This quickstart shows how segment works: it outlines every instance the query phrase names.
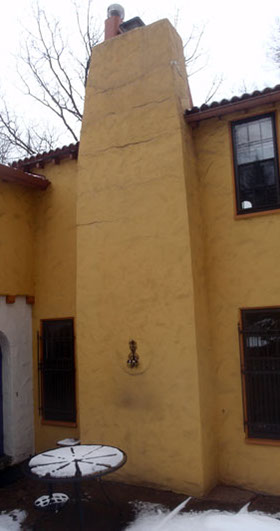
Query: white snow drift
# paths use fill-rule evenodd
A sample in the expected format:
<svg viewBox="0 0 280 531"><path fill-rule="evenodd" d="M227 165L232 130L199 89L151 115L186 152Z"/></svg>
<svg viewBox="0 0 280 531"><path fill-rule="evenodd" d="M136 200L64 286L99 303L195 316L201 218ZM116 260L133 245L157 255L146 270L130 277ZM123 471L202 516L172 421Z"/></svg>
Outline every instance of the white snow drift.
<svg viewBox="0 0 280 531"><path fill-rule="evenodd" d="M150 504L140 504L139 511L135 521L127 527L127 531L280 531L280 521L274 517L254 512L248 512L246 505L239 513L235 514L225 512L221 512L217 510L211 510L199 513L189 512L191 513L178 514L181 508L189 501L187 500L172 512L166 511L163 507Z"/></svg>
<svg viewBox="0 0 280 531"><path fill-rule="evenodd" d="M21 523L23 522L27 515L25 511L22 511L18 509L15 510L8 513L5 511L0 513L0 531L19 531L21 528Z"/></svg>

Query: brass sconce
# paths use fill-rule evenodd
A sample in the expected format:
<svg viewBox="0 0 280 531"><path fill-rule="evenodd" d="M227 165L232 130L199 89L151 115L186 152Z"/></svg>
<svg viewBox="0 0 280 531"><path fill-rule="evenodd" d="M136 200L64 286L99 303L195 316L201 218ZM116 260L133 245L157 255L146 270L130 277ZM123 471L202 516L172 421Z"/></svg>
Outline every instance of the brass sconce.
<svg viewBox="0 0 280 531"><path fill-rule="evenodd" d="M127 362L128 367L133 368L134 368L138 367L139 363L139 356L136 351L137 349L137 345L136 341L132 340L130 340L129 343L130 353Z"/></svg>

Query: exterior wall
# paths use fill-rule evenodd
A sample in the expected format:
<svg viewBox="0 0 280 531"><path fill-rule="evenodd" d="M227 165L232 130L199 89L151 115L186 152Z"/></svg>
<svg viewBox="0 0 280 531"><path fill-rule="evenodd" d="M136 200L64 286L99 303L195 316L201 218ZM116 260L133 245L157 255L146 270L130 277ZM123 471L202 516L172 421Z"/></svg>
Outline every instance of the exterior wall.
<svg viewBox="0 0 280 531"><path fill-rule="evenodd" d="M15 184L0 182L0 241L1 257L0 280L0 295L34 295L33 267L33 243L34 235L33 231L34 215L34 211L33 207L36 196L36 192Z"/></svg>
<svg viewBox="0 0 280 531"><path fill-rule="evenodd" d="M209 311L207 293L207 284L205 262L205 233L202 218L200 184L196 167L196 154L194 150L192 135L187 127L185 131L184 153L186 188L186 196L188 209L190 240L190 248L192 263L196 339L197 349L197 357L199 380L199 387L201 410L202 438L202 457L204 476L204 493L216 484L218 476L217 463L217 429L213 369L213 351L211 346L209 324Z"/></svg>
<svg viewBox="0 0 280 531"><path fill-rule="evenodd" d="M35 440L37 452L56 446L57 440L67 437L78 437L78 428L68 426L43 424L38 412L37 340L37 331L40 331L40 319L76 317L76 174L77 162L70 160L66 160L57 165L48 164L42 171L52 183L47 190L38 193L35 208L35 269L34 273L35 283L35 304L33 308L34 378L35 426Z"/></svg>
<svg viewBox="0 0 280 531"><path fill-rule="evenodd" d="M211 482L203 467L205 450L202 433L197 352L196 319L194 301L193 267L186 195L182 116L188 94L181 42L168 21L161 21L107 41L93 50L92 67L88 83L78 165L77 224L77 325L79 372L81 438L83 442L102 442L119 446L128 453L128 463L115 477L126 481L159 486L200 495ZM137 340L141 366L133 370L127 368L128 340Z"/></svg>
<svg viewBox="0 0 280 531"><path fill-rule="evenodd" d="M32 313L31 306L26 303L25 297L17 297L14 304L7 305L4 297L0 297L0 345L2 353L2 375L3 397L3 413L4 453L12 457L12 463L21 462L32 454L34 450L33 409L32 355Z"/></svg>
<svg viewBox="0 0 280 531"><path fill-rule="evenodd" d="M202 122L193 131L195 142L200 188L200 197L204 222L206 259L206 273L213 356L212 370L215 376L215 387L217 394L217 403L219 474L220 481L276 494L280 493L280 471L278 465L280 457L280 446L269 446L263 443L256 445L246 442L243 427L243 417L240 366L237 325L239 318L239 308L248 307L280 306L280 274L279 270L280 250L280 213L268 213L241 219L234 219L234 195L233 172L229 125L230 121L273 110L272 106L267 105L250 113L242 113ZM277 118L279 127L279 112Z"/></svg>

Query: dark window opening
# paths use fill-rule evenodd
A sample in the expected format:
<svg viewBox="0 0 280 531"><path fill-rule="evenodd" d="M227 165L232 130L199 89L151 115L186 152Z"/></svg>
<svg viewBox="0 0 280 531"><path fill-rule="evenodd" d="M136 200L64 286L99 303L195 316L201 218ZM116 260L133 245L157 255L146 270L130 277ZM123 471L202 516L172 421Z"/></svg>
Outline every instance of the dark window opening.
<svg viewBox="0 0 280 531"><path fill-rule="evenodd" d="M241 358L244 398L244 411L246 431L249 438L270 439L280 439L280 308L270 308L242 310L242 321L240 330L242 347L241 352Z"/></svg>
<svg viewBox="0 0 280 531"><path fill-rule="evenodd" d="M59 320L46 320L42 321L42 357L40 366L41 370L42 408L42 413L44 420L69 422L76 422L75 377L74 348L74 340L73 319L61 319Z"/></svg>
<svg viewBox="0 0 280 531"><path fill-rule="evenodd" d="M276 141L276 135L274 115L271 114L232 123L232 129L235 175L237 207L238 214L241 214L280 208L280 194L279 183L278 160Z"/></svg>

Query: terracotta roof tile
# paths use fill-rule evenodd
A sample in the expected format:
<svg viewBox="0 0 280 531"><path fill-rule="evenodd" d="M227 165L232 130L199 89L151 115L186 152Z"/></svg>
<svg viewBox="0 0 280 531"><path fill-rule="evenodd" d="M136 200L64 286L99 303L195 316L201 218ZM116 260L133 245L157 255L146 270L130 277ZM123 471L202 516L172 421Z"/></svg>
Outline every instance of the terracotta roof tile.
<svg viewBox="0 0 280 531"><path fill-rule="evenodd" d="M12 163L12 168L19 168L25 171L28 171L32 168L43 168L45 164L53 161L58 164L62 159L68 158L77 159L78 155L79 146L79 142L75 143L77 144L73 144L52 150L29 157L24 158L23 160L19 160Z"/></svg>
<svg viewBox="0 0 280 531"><path fill-rule="evenodd" d="M188 122L197 121L208 118L235 111L235 106L237 111L245 102L250 101L249 106L252 107L258 104L267 103L280 100L280 84L279 84L272 88L267 87L261 91L257 90L249 94L245 93L240 96L234 96L229 99L223 99L219 102L214 101L210 104L204 104L199 107L194 107L191 109L185 111L185 117Z"/></svg>

